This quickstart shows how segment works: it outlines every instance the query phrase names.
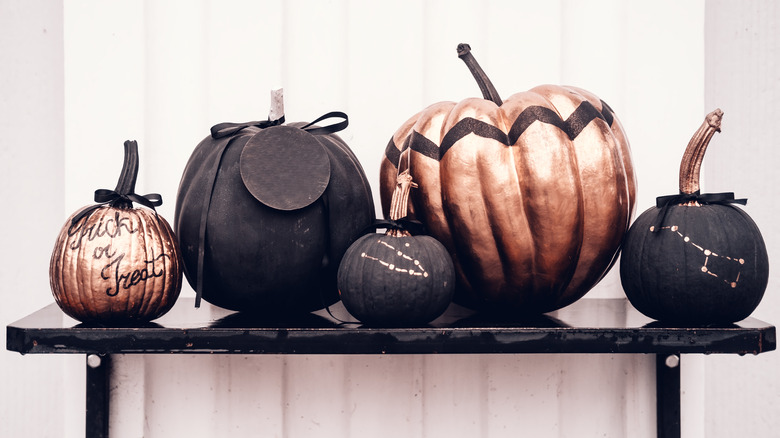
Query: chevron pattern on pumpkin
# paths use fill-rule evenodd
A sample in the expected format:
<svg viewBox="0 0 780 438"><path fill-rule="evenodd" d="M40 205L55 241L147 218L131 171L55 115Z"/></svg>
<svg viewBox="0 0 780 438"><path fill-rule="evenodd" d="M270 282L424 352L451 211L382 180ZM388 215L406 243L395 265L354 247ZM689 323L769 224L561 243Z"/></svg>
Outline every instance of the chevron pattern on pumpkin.
<svg viewBox="0 0 780 438"><path fill-rule="evenodd" d="M602 111L597 110L589 101L584 101L565 121L557 113L550 109L542 106L529 106L520 114L510 128L509 133L505 133L498 128L485 122L472 118L465 118L458 122L447 132L442 140L442 144L438 145L417 132L413 130L400 151L391 138L386 148L385 154L390 163L397 167L401 152L409 147L414 151L433 159L439 161L454 144L464 137L472 133L480 137L493 139L507 146L514 145L522 134L536 121L555 126L562 130L571 140L575 139L590 122L596 119L603 119L610 127L614 121L613 110L602 100Z"/></svg>

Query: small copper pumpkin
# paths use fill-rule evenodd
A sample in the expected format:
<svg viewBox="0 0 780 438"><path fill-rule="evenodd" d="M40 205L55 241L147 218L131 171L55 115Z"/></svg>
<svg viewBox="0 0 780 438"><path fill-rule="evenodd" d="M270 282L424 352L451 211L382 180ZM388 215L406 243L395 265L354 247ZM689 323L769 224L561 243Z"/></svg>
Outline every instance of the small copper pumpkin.
<svg viewBox="0 0 780 438"><path fill-rule="evenodd" d="M178 297L182 286L182 272L177 241L169 224L152 209L163 202L158 194L139 196L134 193L138 169L138 148L135 140L124 143L125 155L123 167L115 191L97 190L94 199L101 204L88 206L76 212L68 219L57 238L50 262L50 284L56 302L67 315L84 322L117 323L146 322L159 317L171 309ZM133 201L153 208L133 208Z"/></svg>

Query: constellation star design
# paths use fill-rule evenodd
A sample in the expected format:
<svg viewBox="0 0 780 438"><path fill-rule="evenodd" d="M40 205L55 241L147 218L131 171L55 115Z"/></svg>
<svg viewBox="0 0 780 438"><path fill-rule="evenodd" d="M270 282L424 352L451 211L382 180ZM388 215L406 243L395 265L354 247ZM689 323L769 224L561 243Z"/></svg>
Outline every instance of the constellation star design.
<svg viewBox="0 0 780 438"><path fill-rule="evenodd" d="M736 288L740 278L741 270L738 271L736 277L731 281L725 278L721 278L718 274L710 270L708 266L711 257L714 258L718 258L741 265L745 265L745 261L743 258L739 258L720 255L709 249L705 248L690 240L690 237L685 235L679 231L679 227L675 225L661 227L659 230L665 230L673 233L683 239L684 242L691 245L703 253L704 257L704 261L701 267L701 272L710 275L714 277L719 278L732 288ZM649 230L651 233L656 231L654 226L650 226Z"/></svg>
<svg viewBox="0 0 780 438"><path fill-rule="evenodd" d="M361 255L362 258L366 258L377 262L391 270L403 273L407 273L411 276L417 276L428 277L428 274L418 260L409 256L402 251L394 247L380 238L377 242L392 250L397 252L395 254L405 260L412 262L415 268L409 267L408 269L399 267L392 263L385 261L373 256L369 255L364 251ZM403 246L408 247L411 246L407 241Z"/></svg>

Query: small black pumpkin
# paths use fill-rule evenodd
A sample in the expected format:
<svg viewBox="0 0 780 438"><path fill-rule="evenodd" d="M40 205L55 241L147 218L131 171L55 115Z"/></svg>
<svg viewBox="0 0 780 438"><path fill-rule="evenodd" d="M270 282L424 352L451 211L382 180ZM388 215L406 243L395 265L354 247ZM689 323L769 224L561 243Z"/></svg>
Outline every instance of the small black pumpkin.
<svg viewBox="0 0 780 438"><path fill-rule="evenodd" d="M434 237L423 235L413 235L404 228L403 220L407 215L408 195L414 183L408 169L399 173L389 215L390 223L385 234L372 233L361 237L346 252L339 268L338 285L341 298L346 309L358 320L369 325L411 325L427 323L442 315L452 300L455 284L455 273L453 263L446 248Z"/></svg>
<svg viewBox="0 0 780 438"><path fill-rule="evenodd" d="M768 256L763 238L755 222L740 208L733 205L747 203L745 199L734 199L733 193L700 194L699 187L700 166L708 144L715 132L719 132L723 112L717 109L706 116L705 121L692 138L683 156L680 171L680 194L657 198L657 204L638 217L626 235L620 264L621 282L629 301L643 314L659 321L688 324L705 324L728 323L739 321L750 315L760 303L768 282Z"/></svg>
<svg viewBox="0 0 780 438"><path fill-rule="evenodd" d="M336 274L343 254L359 233L374 221L374 206L370 187L361 165L349 146L335 133L348 126L347 114L337 112L329 113L309 124L299 123L284 124L284 113L279 90L267 121L240 124L224 123L212 127L211 134L196 147L185 168L178 191L174 223L182 252L186 278L196 291L196 306L201 298L215 305L228 309L256 313L292 314L320 309L337 301ZM319 127L313 124L328 118L342 118L341 122Z"/></svg>

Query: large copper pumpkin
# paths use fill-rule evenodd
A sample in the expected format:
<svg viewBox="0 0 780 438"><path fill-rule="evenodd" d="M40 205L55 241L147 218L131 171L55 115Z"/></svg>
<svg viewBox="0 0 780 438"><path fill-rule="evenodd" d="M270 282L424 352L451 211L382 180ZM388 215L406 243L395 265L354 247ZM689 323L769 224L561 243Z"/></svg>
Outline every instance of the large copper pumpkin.
<svg viewBox="0 0 780 438"><path fill-rule="evenodd" d="M134 208L131 203L136 202L152 207L162 204L159 195L140 196L133 193L138 169L137 143L129 140L125 145L125 162L115 191L97 190L94 200L104 203L86 207L76 212L68 219L57 238L50 262L50 284L56 302L65 313L78 320L86 322L113 323L145 322L155 319L170 310L179 296L182 284L182 266L177 241L169 224L153 210L148 208Z"/></svg>
<svg viewBox="0 0 780 438"><path fill-rule="evenodd" d="M499 309L533 313L555 310L578 300L604 276L617 257L622 237L629 226L635 203L635 181L627 137L610 107L594 95L580 88L546 85L513 95L503 102L471 54L468 44L458 46L459 57L469 66L485 97L433 104L406 121L392 137L381 166L380 179L383 211L387 214L397 171L400 152L411 147L411 174L420 187L409 199L414 216L426 225L430 234L442 242L451 252L458 276L456 302L477 309Z"/></svg>

